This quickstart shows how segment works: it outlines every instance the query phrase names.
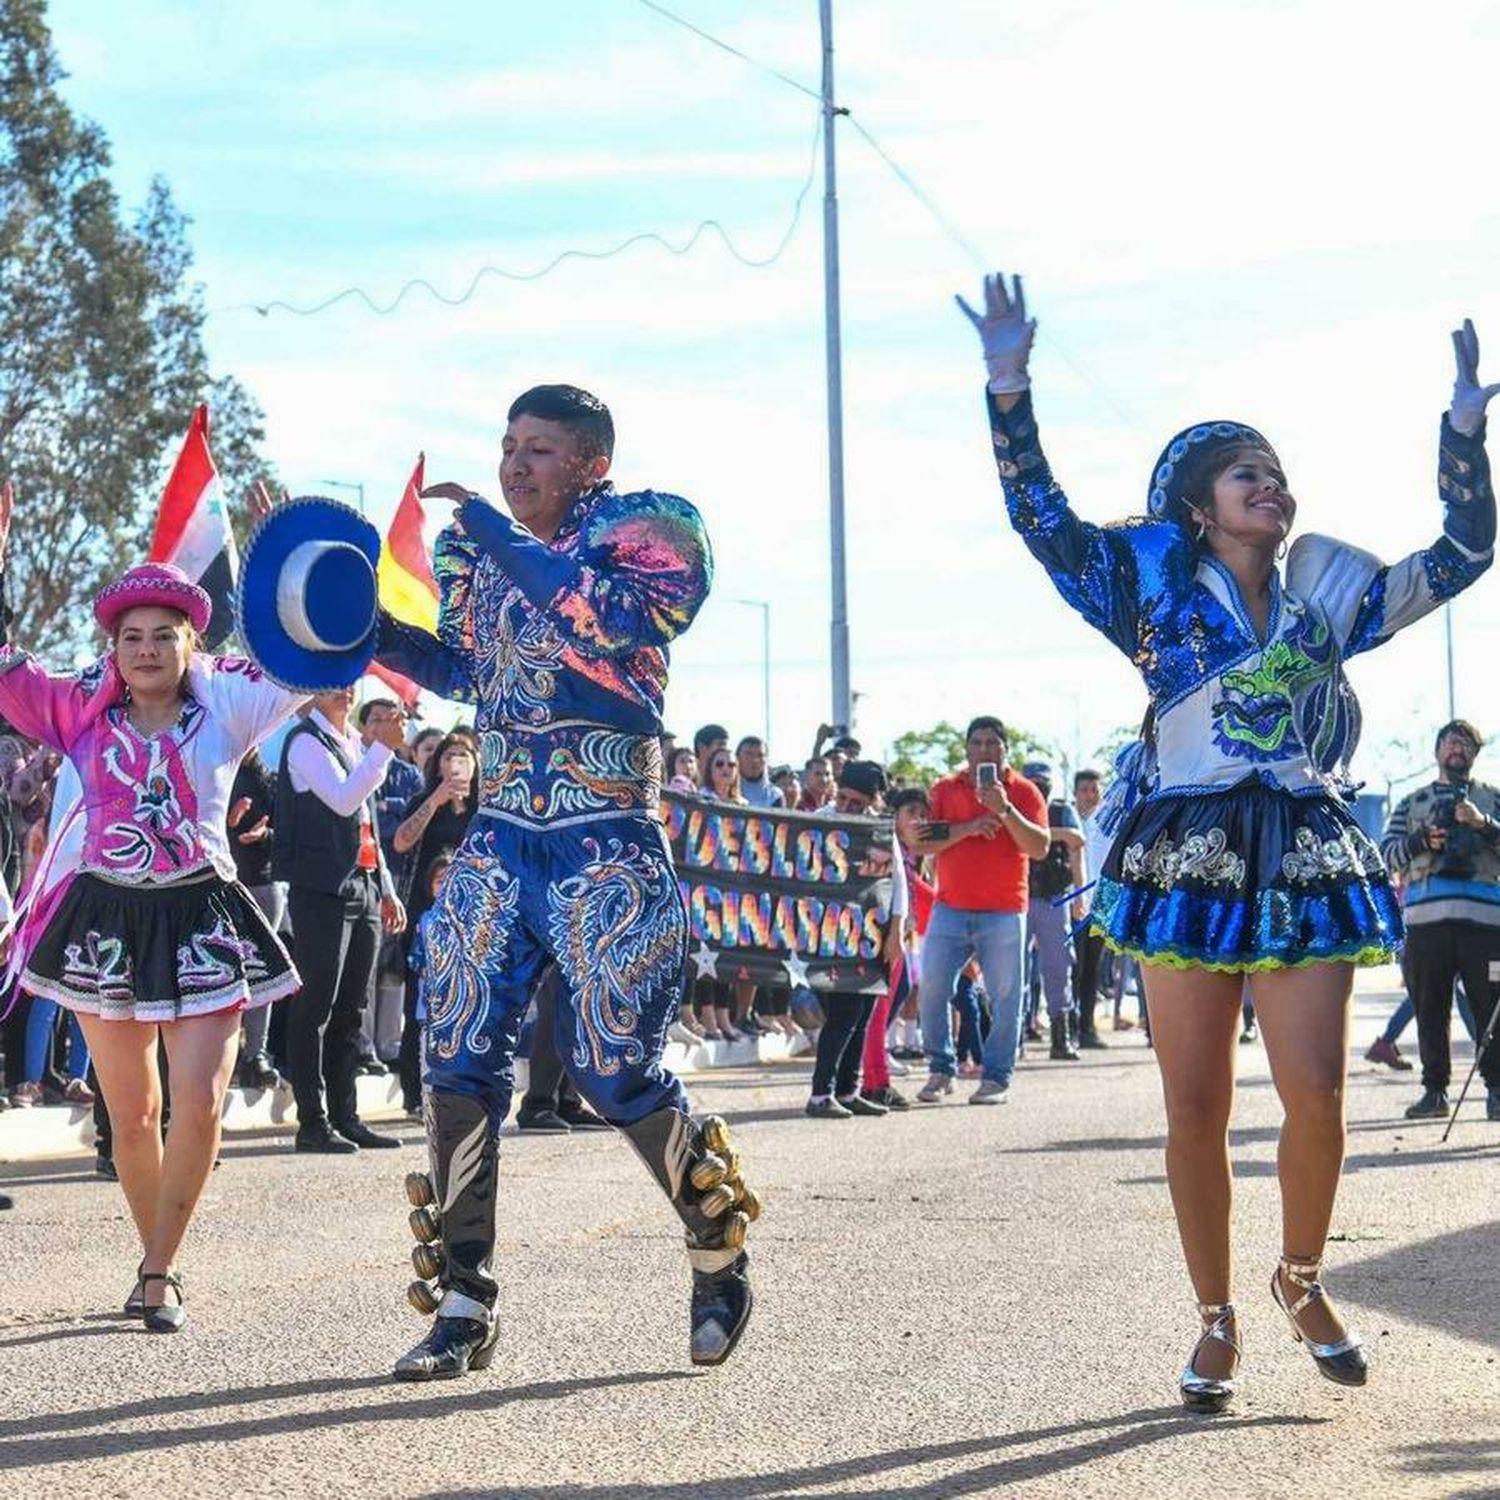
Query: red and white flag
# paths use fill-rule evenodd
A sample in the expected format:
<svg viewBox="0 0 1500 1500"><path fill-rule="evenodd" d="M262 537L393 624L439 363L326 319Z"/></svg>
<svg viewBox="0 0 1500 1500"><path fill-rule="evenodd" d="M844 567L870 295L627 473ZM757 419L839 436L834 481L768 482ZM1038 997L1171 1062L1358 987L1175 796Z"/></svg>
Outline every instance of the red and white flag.
<svg viewBox="0 0 1500 1500"><path fill-rule="evenodd" d="M211 649L219 648L235 628L234 592L237 586L239 560L225 502L223 488L209 448L209 415L207 405L199 405L194 412L182 447L163 492L148 560L174 564L208 592L213 602L213 614L204 643Z"/></svg>

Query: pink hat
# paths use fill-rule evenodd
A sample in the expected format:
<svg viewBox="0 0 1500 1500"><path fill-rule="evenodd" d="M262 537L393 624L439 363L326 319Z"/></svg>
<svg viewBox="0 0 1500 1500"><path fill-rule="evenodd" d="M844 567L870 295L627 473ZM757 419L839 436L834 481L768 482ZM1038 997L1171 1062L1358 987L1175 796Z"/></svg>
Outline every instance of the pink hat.
<svg viewBox="0 0 1500 1500"><path fill-rule="evenodd" d="M172 564L146 563L132 568L100 591L94 602L95 618L106 633L111 632L118 617L128 609L143 606L158 606L183 612L196 632L201 634L208 628L212 615L212 599L205 590L188 579L181 569Z"/></svg>

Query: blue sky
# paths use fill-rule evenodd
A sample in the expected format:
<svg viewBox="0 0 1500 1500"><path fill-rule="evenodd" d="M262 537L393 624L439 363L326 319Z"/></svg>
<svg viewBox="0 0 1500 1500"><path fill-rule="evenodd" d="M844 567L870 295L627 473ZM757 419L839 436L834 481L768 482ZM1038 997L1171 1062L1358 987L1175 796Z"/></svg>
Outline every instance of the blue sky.
<svg viewBox="0 0 1500 1500"><path fill-rule="evenodd" d="M766 271L740 267L711 239L680 260L649 246L526 284L489 280L458 310L416 293L385 319L349 301L318 317L258 316L247 303L311 303L352 284L385 302L412 276L457 292L484 263L529 271L567 247L598 250L646 229L680 241L700 219L719 218L749 255L769 253L784 233L814 145L815 103L626 0L410 5L55 0L51 15L71 101L108 131L127 201L159 171L191 217L215 363L245 379L267 411L271 453L296 490L333 478L364 482L377 519L391 509L418 448L431 474L489 489L507 399L538 379L575 379L609 400L621 431L616 478L691 495L707 514L721 564L717 594L678 651L668 720L683 732L711 717L738 731L762 728L759 615L738 598L772 603L773 752L792 758L827 707L827 544L819 182L784 258ZM1267 430L1288 465L1304 528L1335 533L1392 558L1436 535L1435 431L1451 382L1448 329L1472 314L1500 379L1500 217L1480 108L1500 67L1500 12L1475 0L1404 12L1398 28L1336 0L1006 4L987 0L841 0L837 43L841 96L989 262L1025 271L1042 330L1034 366L1038 408L1053 464L1083 514L1102 519L1139 510L1148 468L1166 435L1192 420L1229 414ZM1143 706L1132 669L1062 607L1005 526L982 419L982 366L950 294L975 287L980 269L846 126L840 131L853 668L860 732L876 747L905 729L994 710L1084 756ZM1442 623L1434 617L1353 671L1368 720L1362 771L1374 783L1418 764L1446 707ZM816 0L678 0L675 10L812 86L819 67ZM1487 578L1455 608L1460 712L1500 732L1491 658L1500 646L1500 580Z"/></svg>

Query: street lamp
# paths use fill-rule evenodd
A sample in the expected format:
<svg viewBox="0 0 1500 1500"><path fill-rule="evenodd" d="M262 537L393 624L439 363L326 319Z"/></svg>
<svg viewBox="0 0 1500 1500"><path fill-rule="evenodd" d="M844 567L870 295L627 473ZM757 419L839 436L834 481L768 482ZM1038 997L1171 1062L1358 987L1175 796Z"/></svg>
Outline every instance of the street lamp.
<svg viewBox="0 0 1500 1500"><path fill-rule="evenodd" d="M365 500L365 486L363 482L355 482L332 479L323 479L321 483L333 488L351 490L357 493L357 507L362 518L366 515Z"/></svg>
<svg viewBox="0 0 1500 1500"><path fill-rule="evenodd" d="M762 659L763 715L767 745L772 743L771 706L770 646L770 632L771 606L768 601L748 598L739 598L730 601L744 606L759 609L762 614Z"/></svg>

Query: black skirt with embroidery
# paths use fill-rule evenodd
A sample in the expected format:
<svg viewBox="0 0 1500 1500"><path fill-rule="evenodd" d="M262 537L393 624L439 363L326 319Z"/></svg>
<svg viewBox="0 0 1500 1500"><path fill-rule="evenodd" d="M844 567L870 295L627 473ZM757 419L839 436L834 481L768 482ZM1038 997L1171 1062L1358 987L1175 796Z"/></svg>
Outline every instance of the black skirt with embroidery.
<svg viewBox="0 0 1500 1500"><path fill-rule="evenodd" d="M76 877L27 961L20 979L21 988L71 1009L105 1018L157 1024L225 1010L244 1010L266 1005L295 991L302 982L287 951L244 886L211 873L166 885L126 885L86 872Z"/></svg>

